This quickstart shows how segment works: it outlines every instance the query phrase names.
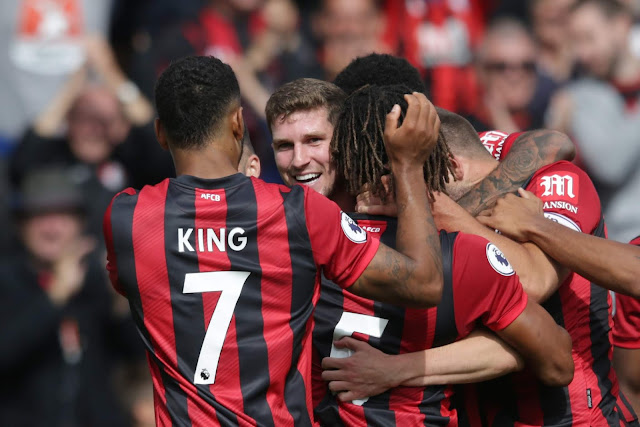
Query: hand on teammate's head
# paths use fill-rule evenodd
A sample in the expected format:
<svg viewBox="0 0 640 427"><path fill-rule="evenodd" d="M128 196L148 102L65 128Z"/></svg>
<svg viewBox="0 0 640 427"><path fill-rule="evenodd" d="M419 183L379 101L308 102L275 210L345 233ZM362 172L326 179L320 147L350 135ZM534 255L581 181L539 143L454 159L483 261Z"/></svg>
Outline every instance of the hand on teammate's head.
<svg viewBox="0 0 640 427"><path fill-rule="evenodd" d="M392 162L401 162L408 164L423 166L425 162L435 147L438 139L440 121L434 106L422 93L415 92L404 96L408 106L402 125L398 127L398 122L401 115L401 109L399 105L395 105L391 111L386 117L384 136L384 140L388 156Z"/></svg>

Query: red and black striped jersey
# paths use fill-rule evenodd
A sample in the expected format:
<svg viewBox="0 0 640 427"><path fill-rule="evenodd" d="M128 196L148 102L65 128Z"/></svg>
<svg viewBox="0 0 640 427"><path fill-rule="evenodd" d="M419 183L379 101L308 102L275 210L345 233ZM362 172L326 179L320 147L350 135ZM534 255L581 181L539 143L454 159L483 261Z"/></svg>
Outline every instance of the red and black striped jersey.
<svg viewBox="0 0 640 427"><path fill-rule="evenodd" d="M407 309L377 302L356 296L325 279L322 284L322 291L314 316L316 320L313 339L319 362L323 357L346 357L345 351L333 347L333 340L343 336L353 336L363 340L387 354L399 354L419 351L451 343L467 335L478 325L484 325L494 330L501 330L513 322L525 309L527 298L514 271L497 247L479 236L457 233L440 233L443 260L444 284L442 300L438 306L429 310ZM327 385L318 376L322 370L314 363L314 398L316 417L323 425L376 426L432 425L457 426L457 412L451 400L452 390L449 386L415 387L398 387L367 400L347 403L337 401L328 390ZM381 241L390 246L395 247L396 219L355 214L353 217L364 230L381 235Z"/></svg>
<svg viewBox="0 0 640 427"><path fill-rule="evenodd" d="M615 310L613 332L612 337L614 346L629 349L640 349L640 301L632 297L620 294L616 294L615 301ZM629 243L633 245L640 246L640 235Z"/></svg>
<svg viewBox="0 0 640 427"><path fill-rule="evenodd" d="M572 272L552 296L541 305L568 331L572 339L575 370L573 382L568 387L550 387L542 385L529 370L507 376L483 385L481 394L486 404L488 424L494 426L619 426L624 412L620 407L618 383L611 364L612 350L610 337L611 329L611 300L609 291ZM541 168L532 177L525 188L541 199L546 217L572 229L605 238L605 227L598 196L592 182L586 173L572 163L561 161Z"/></svg>
<svg viewBox="0 0 640 427"><path fill-rule="evenodd" d="M377 251L379 239L370 237L332 202L306 187L287 188L237 174L219 179L203 179L183 175L137 191L129 189L115 196L105 215L104 228L108 251L108 269L114 287L128 298L136 325L146 348L153 379L157 425L312 425L311 354L312 313L319 295L321 272L343 286L349 286L360 276Z"/></svg>

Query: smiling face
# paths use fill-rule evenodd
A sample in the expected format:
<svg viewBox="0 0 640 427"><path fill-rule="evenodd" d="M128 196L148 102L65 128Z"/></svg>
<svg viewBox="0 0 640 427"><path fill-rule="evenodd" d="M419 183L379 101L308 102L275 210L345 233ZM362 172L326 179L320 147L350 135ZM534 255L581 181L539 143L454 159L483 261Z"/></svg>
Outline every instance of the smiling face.
<svg viewBox="0 0 640 427"><path fill-rule="evenodd" d="M328 196L332 193L336 178L335 169L331 163L330 147L334 126L329 122L327 109L323 107L310 110L297 111L287 116L281 115L272 123L273 147L276 164L283 180L286 185L291 186L297 183L309 186L324 196Z"/></svg>

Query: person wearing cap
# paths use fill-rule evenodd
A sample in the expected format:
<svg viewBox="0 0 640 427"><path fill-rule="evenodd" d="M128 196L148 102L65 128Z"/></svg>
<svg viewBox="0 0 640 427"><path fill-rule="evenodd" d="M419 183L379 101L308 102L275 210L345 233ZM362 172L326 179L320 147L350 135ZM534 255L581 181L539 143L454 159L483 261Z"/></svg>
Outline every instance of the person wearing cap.
<svg viewBox="0 0 640 427"><path fill-rule="evenodd" d="M12 426L105 425L122 425L125 421L116 404L115 396L109 386L107 349L105 345L105 333L110 326L110 297L100 265L89 257L96 244L94 240L84 235L84 206L80 191L63 170L40 170L27 174L13 208L20 241L12 256L0 259L0 340L2 346L0 360L0 425Z"/></svg>

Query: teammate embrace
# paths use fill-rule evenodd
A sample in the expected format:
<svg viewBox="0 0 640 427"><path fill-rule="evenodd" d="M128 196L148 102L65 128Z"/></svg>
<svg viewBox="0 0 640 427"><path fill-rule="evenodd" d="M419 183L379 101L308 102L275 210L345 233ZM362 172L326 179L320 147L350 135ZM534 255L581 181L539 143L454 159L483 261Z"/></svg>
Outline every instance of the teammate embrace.
<svg viewBox="0 0 640 427"><path fill-rule="evenodd" d="M287 187L272 185L236 172L259 173L255 158L248 159L238 84L230 68L213 57L190 57L173 64L163 73L156 87L156 131L160 144L171 151L178 177L141 190L128 189L115 197L104 218L111 282L128 300L149 356L158 425L449 425L605 426L637 424L636 416L620 392L611 362L609 293L555 254L553 243L511 219L519 209L542 230L550 219L571 233L605 236L598 197L587 175L569 162L574 149L564 135L548 131L480 137L466 120L428 102L418 72L403 59L373 54L355 61L337 77L336 84L301 78L276 90L265 109L278 168ZM544 214L529 192L523 200L497 199L524 187L542 199ZM618 285L633 295L634 284ZM480 382L478 387L454 385Z"/></svg>

